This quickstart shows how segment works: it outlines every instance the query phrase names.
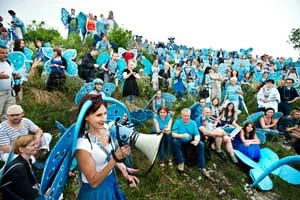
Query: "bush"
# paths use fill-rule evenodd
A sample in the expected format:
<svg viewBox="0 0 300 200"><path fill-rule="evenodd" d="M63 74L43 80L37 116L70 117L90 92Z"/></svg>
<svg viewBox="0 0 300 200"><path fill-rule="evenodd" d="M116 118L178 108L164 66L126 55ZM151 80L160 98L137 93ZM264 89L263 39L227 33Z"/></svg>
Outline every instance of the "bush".
<svg viewBox="0 0 300 200"><path fill-rule="evenodd" d="M35 30L29 29L27 33L25 34L24 39L27 42L34 42L38 39L44 42L52 42L53 38L57 38L61 37L58 31L54 29L37 28L39 29Z"/></svg>
<svg viewBox="0 0 300 200"><path fill-rule="evenodd" d="M112 43L116 44L116 46L114 50L117 51L117 48L120 47L127 49L128 45L130 45L131 40L132 36L132 32L119 27L115 27L110 33L109 31L108 38L109 42Z"/></svg>

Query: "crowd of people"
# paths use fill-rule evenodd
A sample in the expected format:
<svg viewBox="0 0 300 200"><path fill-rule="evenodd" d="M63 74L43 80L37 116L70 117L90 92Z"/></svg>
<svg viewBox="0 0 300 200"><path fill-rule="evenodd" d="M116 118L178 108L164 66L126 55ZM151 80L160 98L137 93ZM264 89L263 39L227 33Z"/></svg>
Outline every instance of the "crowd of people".
<svg viewBox="0 0 300 200"><path fill-rule="evenodd" d="M108 31L97 31L97 17L92 14L88 15L86 25L86 35L91 35L95 38L94 46L81 58L81 62L78 66L78 76L87 83L92 82L96 89L82 99L78 109L80 111L84 103L90 99L94 104L87 110L82 124L81 137L77 140L76 156L81 174L81 183L78 199L126 199L118 185L114 168L118 168L123 176L128 180L131 187L136 187L139 182L138 178L131 173L136 171L122 162L126 157L130 156L130 145L119 146L114 136L110 134L106 121L106 103L101 99L105 94L101 91L103 83L111 82L117 87L122 87L122 92L126 105L132 105L140 94L138 80L147 75L155 96L150 104L154 114L152 132L156 134L164 134L159 151L159 162L162 170L166 167L165 162L172 169L173 161L177 162L176 170L180 173L186 173L186 163L195 162L199 171L205 178L212 178L205 164L210 158L210 152L214 151L223 160L227 160L227 154L235 165L239 162L234 153L234 149L239 150L251 159L257 162L260 158L260 140L256 133L257 129L271 129L278 130L285 137L285 141L293 146L297 154L300 154L300 108L292 108L292 104L300 98L297 89L299 82L297 72L298 65L283 58L273 58L265 54L261 56L254 57L250 54L245 54L234 51L230 52L223 50L199 50L182 46L175 46L174 39L168 44L143 41L141 37L121 55L113 51L106 35L113 27L115 23L112 10L107 19L102 18L100 22ZM14 41L7 33L7 29L1 23L0 32L0 113L1 117L0 132L0 151L2 160L6 160L9 152L13 150L18 156L9 164L2 183L8 183L4 188L4 194L5 198L11 198L15 195L32 199L38 195L38 183L35 176L31 171L32 166L38 169L43 169L42 163L37 162L35 156L39 150L49 151L49 145L52 138L51 134L45 132L29 119L24 118L24 109L16 103L16 93L22 94L23 84L27 77L21 77L21 86L17 88L21 73L16 72L11 64L7 60L8 48L17 51L24 51L24 42L23 37L26 32L23 22L17 17L15 12L10 10L12 21L11 25L16 37ZM62 50L54 47L54 56L50 63L50 71L46 89L51 92L55 90L63 91L66 74L67 62L62 56ZM256 121L240 124L239 115L241 111L241 99L245 90L256 87L257 112L264 111L263 116ZM198 101L188 108L183 108L176 120L171 112L173 107L167 107L166 100L162 96L162 92L173 92L180 103L189 95L195 96ZM151 70L152 74L146 75L136 68L143 51L155 56ZM74 8L67 19L69 34L81 32ZM36 58L30 70L34 70L44 59L41 50L41 41L37 40L36 45ZM109 51L110 59L102 65L98 65L95 58L101 51ZM118 59L123 59L127 66L123 71L119 72ZM277 82L273 75L278 71L284 83ZM275 112L281 112L284 116L280 119L273 119ZM262 75L262 82L256 82L254 76ZM230 132L239 129L238 133L231 137ZM132 47L137 51L138 55L133 54ZM21 95L17 102L22 101ZM26 185L26 189L21 185Z"/></svg>

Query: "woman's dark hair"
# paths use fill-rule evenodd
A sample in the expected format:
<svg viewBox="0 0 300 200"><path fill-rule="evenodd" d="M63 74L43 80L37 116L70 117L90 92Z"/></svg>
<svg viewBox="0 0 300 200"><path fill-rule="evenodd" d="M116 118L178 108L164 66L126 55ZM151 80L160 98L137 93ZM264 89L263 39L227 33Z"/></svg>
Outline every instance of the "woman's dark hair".
<svg viewBox="0 0 300 200"><path fill-rule="evenodd" d="M233 108L231 112L232 112L232 116L236 115L235 114L235 107L233 103L231 102L229 102L226 106L223 111L224 111L225 115L228 114L229 110L228 107L229 109L229 105L233 105Z"/></svg>
<svg viewBox="0 0 300 200"><path fill-rule="evenodd" d="M249 135L250 139L253 139L256 131L256 127L254 122L247 122L243 127L243 128L244 133L247 133L246 128L248 125L252 125L253 130L250 132L249 131Z"/></svg>
<svg viewBox="0 0 300 200"><path fill-rule="evenodd" d="M267 107L264 111L264 112L266 115L267 111L272 110L274 113L275 111L275 109L270 107L268 109Z"/></svg>
<svg viewBox="0 0 300 200"><path fill-rule="evenodd" d="M218 105L219 107L220 101L218 97L214 97L211 101L212 106L213 105L213 101L215 100L219 100L218 101L217 107Z"/></svg>
<svg viewBox="0 0 300 200"><path fill-rule="evenodd" d="M157 111L158 116L160 114L158 113L162 110L166 111L167 113L168 114L169 114L169 110L168 107L164 106L161 106Z"/></svg>
<svg viewBox="0 0 300 200"><path fill-rule="evenodd" d="M35 47L38 48L39 48L37 45L38 42L41 42L42 46L43 46L43 45L42 41L37 39L36 41L35 39Z"/></svg>
<svg viewBox="0 0 300 200"><path fill-rule="evenodd" d="M235 71L236 73L236 77L239 77L239 72L237 70L232 70L231 73L231 77L233 77L233 72Z"/></svg>
<svg viewBox="0 0 300 200"><path fill-rule="evenodd" d="M78 116L80 112L84 103L88 101L89 100L91 100L93 103L87 110L84 116L84 118L89 115L96 112L101 106L101 105L105 105L103 106L107 107L107 103L102 100L102 95L100 94L89 94L84 97L83 98L80 103L78 108L78 112L77 114ZM79 134L84 134L86 122L84 119L81 123L80 132Z"/></svg>
<svg viewBox="0 0 300 200"><path fill-rule="evenodd" d="M24 48L22 47L21 46L21 42L24 40L21 39L17 39L16 41L15 39L14 46L13 50L15 51L19 51L24 52Z"/></svg>
<svg viewBox="0 0 300 200"><path fill-rule="evenodd" d="M205 81L205 75L209 73L209 70L213 69L210 67L206 67L204 73L203 74L203 78L202 85L204 85Z"/></svg>
<svg viewBox="0 0 300 200"><path fill-rule="evenodd" d="M53 50L55 53L56 51L58 56L62 56L62 52L60 48L54 48Z"/></svg>

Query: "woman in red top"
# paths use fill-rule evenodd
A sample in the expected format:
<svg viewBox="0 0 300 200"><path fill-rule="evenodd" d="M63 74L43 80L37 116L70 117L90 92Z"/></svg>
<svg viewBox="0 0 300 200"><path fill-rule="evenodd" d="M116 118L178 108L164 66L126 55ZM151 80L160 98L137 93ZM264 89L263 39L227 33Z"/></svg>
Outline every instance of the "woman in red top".
<svg viewBox="0 0 300 200"><path fill-rule="evenodd" d="M89 13L89 15L87 19L86 25L87 33L88 34L90 33L94 35L96 32L96 21L94 19L93 14Z"/></svg>

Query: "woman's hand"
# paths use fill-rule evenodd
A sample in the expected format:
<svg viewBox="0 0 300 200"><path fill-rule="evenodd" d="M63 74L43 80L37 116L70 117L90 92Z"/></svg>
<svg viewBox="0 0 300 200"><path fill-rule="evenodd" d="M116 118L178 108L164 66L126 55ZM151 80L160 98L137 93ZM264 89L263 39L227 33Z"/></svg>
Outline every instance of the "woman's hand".
<svg viewBox="0 0 300 200"><path fill-rule="evenodd" d="M122 160L128 156L129 155L130 155L131 150L129 145L127 143L127 145L120 147L114 152L113 151L114 156L113 156L116 161L118 162Z"/></svg>
<svg viewBox="0 0 300 200"><path fill-rule="evenodd" d="M136 176L130 175L128 175L128 179L127 180L130 188L131 187L137 187L137 185L138 185L140 181L139 180Z"/></svg>

